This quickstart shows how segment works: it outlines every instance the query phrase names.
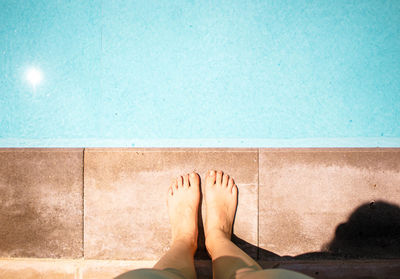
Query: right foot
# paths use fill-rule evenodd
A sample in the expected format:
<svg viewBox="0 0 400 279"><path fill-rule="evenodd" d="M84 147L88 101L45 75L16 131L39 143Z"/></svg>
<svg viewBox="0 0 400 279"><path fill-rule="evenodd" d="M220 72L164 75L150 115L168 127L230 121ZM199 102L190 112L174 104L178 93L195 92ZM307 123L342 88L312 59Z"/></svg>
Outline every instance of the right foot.
<svg viewBox="0 0 400 279"><path fill-rule="evenodd" d="M204 190L204 197L206 213L204 217L204 229L206 242L206 246L216 238L224 238L231 239L232 229L235 214L237 205L237 187L232 178L220 171L210 171L206 174L206 178Z"/></svg>

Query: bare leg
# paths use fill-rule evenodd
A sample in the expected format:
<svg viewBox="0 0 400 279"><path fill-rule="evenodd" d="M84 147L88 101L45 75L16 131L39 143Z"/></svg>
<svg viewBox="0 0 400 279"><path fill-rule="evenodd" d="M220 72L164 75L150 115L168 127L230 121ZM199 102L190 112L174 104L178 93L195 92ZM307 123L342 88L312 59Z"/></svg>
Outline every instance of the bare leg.
<svg viewBox="0 0 400 279"><path fill-rule="evenodd" d="M233 179L219 171L209 171L206 175L205 187L203 188L206 213L203 219L206 243L206 248L212 259L213 263L213 270L214 278L234 278L237 273L249 271L261 270L261 268L255 261L239 248L231 242L232 227L237 205L237 187L234 183Z"/></svg>
<svg viewBox="0 0 400 279"><path fill-rule="evenodd" d="M222 278L310 278L294 272L283 270L264 270L249 256L231 241L232 227L237 204L237 187L234 183L233 179L219 171L209 171L206 176L206 181L204 189L203 188L206 211L204 218L204 226L207 250L211 257L213 262L213 270L214 278L218 279Z"/></svg>
<svg viewBox="0 0 400 279"><path fill-rule="evenodd" d="M160 269L173 268L180 271L184 278L196 278L194 263L194 254L197 248L198 226L198 209L200 196L199 179L199 175L193 172L180 177L170 186L168 193L168 202L169 214L172 231L172 243L171 248L156 264L153 268Z"/></svg>
<svg viewBox="0 0 400 279"><path fill-rule="evenodd" d="M167 200L172 234L171 248L155 265L152 269L147 269L135 270L122 275L117 279L150 278L196 278L194 263L194 254L197 248L198 226L198 209L200 196L199 177L197 173L192 173L181 176L174 180L168 190L168 196Z"/></svg>

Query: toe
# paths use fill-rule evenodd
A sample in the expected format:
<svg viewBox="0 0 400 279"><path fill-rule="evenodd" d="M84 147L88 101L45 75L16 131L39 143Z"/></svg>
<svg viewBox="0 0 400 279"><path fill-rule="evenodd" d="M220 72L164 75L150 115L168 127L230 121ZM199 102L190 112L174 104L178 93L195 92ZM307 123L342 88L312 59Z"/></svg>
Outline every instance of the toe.
<svg viewBox="0 0 400 279"><path fill-rule="evenodd" d="M206 179L206 185L211 186L215 184L216 176L216 174L214 170L210 170L207 174Z"/></svg>
<svg viewBox="0 0 400 279"><path fill-rule="evenodd" d="M227 187L228 185L229 176L226 174L224 174L222 180L222 187Z"/></svg>
<svg viewBox="0 0 400 279"><path fill-rule="evenodd" d="M177 188L176 186L177 189L182 187L183 185L183 180L182 176L179 176L177 179Z"/></svg>
<svg viewBox="0 0 400 279"><path fill-rule="evenodd" d="M216 184L220 186L222 182L222 178L223 172L221 171L217 171L216 178Z"/></svg>
<svg viewBox="0 0 400 279"><path fill-rule="evenodd" d="M174 179L174 180L171 186L172 186L173 191L174 190L178 189L178 179L180 178L178 178Z"/></svg>
<svg viewBox="0 0 400 279"><path fill-rule="evenodd" d="M185 174L187 175L184 175L184 185L183 183L184 188L189 188L189 174Z"/></svg>
<svg viewBox="0 0 400 279"><path fill-rule="evenodd" d="M237 197L238 189L236 185L234 184L231 191L234 196Z"/></svg>
<svg viewBox="0 0 400 279"><path fill-rule="evenodd" d="M232 178L229 178L228 187L229 189L233 189L232 188L234 184L234 182Z"/></svg>
<svg viewBox="0 0 400 279"><path fill-rule="evenodd" d="M172 179L169 189L171 189L171 191L172 191L177 188L177 179Z"/></svg>
<svg viewBox="0 0 400 279"><path fill-rule="evenodd" d="M199 177L197 173L193 172L190 175L189 179L190 183L190 185L191 187L196 186L200 185L199 184Z"/></svg>

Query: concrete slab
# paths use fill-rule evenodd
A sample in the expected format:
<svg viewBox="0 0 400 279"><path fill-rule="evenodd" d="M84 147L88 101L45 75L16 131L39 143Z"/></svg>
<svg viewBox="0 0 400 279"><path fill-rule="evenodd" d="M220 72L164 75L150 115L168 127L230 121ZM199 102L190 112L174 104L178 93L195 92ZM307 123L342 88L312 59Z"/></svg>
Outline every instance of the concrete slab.
<svg viewBox="0 0 400 279"><path fill-rule="evenodd" d="M77 258L82 257L83 253L82 245L83 227L82 223L83 205L82 191L83 187L83 149L0 149L0 252L0 257L26 257L49 258Z"/></svg>
<svg viewBox="0 0 400 279"><path fill-rule="evenodd" d="M260 149L260 186L259 230L260 258L268 258L268 251L283 256L298 256L304 254L320 257L328 257L314 252L326 252L345 257L361 258L365 257L380 258L400 258L400 242L397 233L400 229L400 149Z"/></svg>
<svg viewBox="0 0 400 279"><path fill-rule="evenodd" d="M157 260L169 249L170 233L166 200L166 192L172 178L193 171L198 172L203 180L208 169L221 169L232 176L239 188L239 204L234 232L243 241L239 245L255 258L257 251L257 233L258 153L258 149L241 149L237 150L213 149L85 149L85 257L92 259L112 259ZM206 256L200 242L199 250L203 250L196 256L202 259Z"/></svg>
<svg viewBox="0 0 400 279"><path fill-rule="evenodd" d="M0 278L15 279L80 279L79 274L79 265L76 261L70 260L71 261L49 260L27 259L16 259L12 260L0 260Z"/></svg>

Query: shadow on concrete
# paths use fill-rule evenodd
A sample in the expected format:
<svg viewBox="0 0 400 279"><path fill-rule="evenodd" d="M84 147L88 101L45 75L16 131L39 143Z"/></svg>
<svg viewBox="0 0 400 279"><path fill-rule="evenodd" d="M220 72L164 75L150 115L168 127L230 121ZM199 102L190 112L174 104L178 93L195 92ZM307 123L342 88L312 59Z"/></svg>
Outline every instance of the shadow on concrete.
<svg viewBox="0 0 400 279"><path fill-rule="evenodd" d="M377 201L375 202L367 203L360 206L352 213L347 222L339 225L336 230L334 239L327 245L326 249L331 253L346 258L372 258L377 259L400 258L400 207L384 201Z"/></svg>
<svg viewBox="0 0 400 279"><path fill-rule="evenodd" d="M346 222L338 225L332 240L320 251L311 252L295 256L281 256L274 253L251 244L240 238L235 235L232 236L232 241L254 259L267 261L282 260L328 260L351 259L400 259L400 208L396 205L383 201L375 201L377 202L366 203L355 209ZM204 237L204 230L200 221L198 250L195 256L196 260L205 260L209 258L205 248ZM201 210L199 210L199 220L201 220Z"/></svg>

